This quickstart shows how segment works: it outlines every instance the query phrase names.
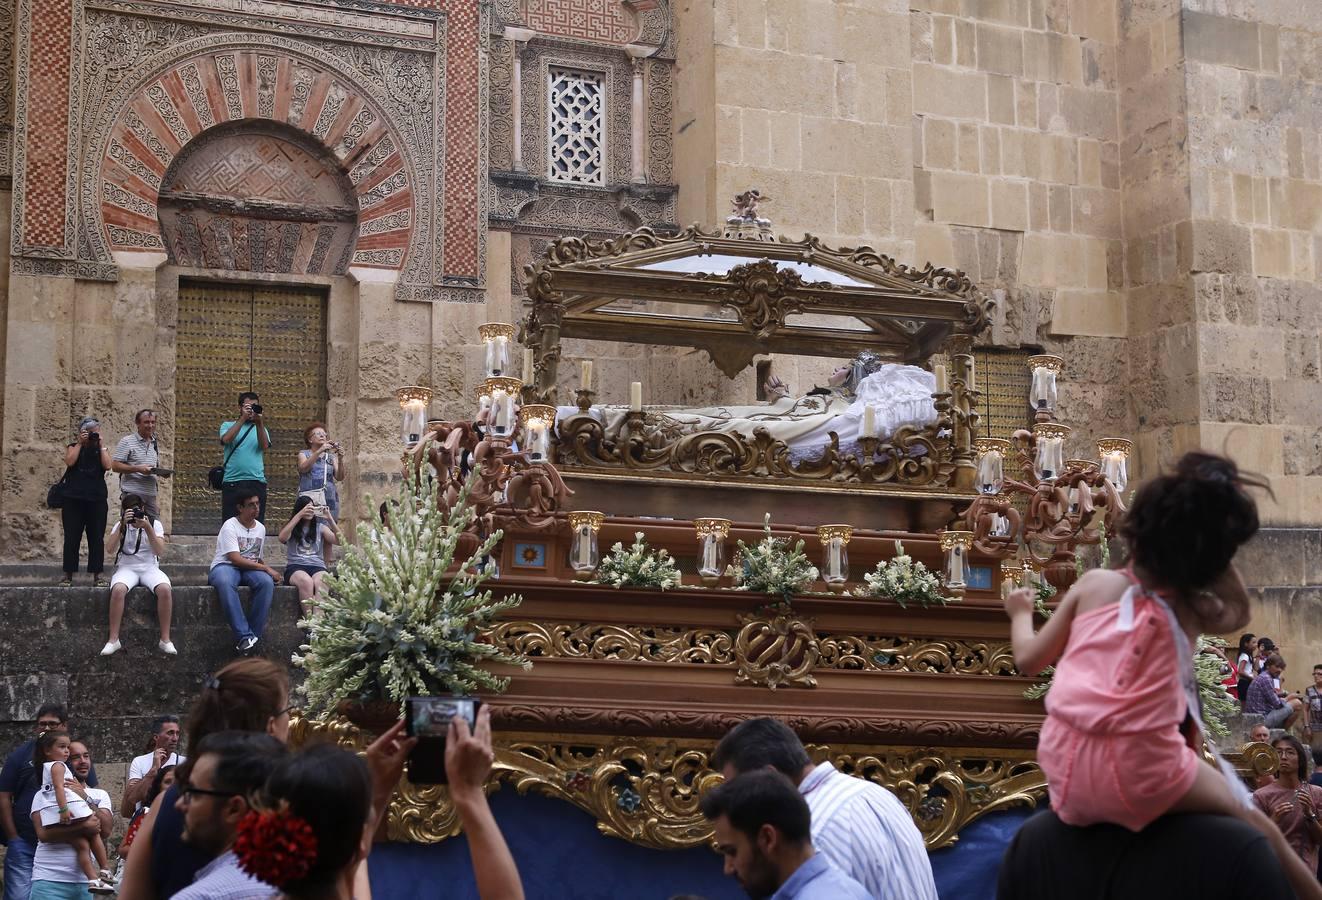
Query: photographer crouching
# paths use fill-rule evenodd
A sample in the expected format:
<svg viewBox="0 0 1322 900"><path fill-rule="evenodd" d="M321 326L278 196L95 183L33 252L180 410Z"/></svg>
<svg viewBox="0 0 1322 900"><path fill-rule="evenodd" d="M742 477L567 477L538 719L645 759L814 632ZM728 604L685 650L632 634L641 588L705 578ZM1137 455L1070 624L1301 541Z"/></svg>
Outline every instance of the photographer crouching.
<svg viewBox="0 0 1322 900"><path fill-rule="evenodd" d="M104 587L107 583L103 577L104 551L104 537L108 513L107 500L108 494L105 476L112 466L111 456L101 439L99 419L89 416L79 421L77 441L68 444L64 456L66 472L62 480L63 574L60 586L70 586L79 567L79 553L84 533L88 548L88 571L93 577L93 586Z"/></svg>
<svg viewBox="0 0 1322 900"><path fill-rule="evenodd" d="M157 649L173 657L177 651L170 638L172 610L172 589L169 579L160 568L159 560L165 549L165 533L162 523L147 511L145 498L136 494L125 494L121 499L122 516L110 530L111 549L115 551L116 570L112 578L109 619L109 638L101 652L101 656L109 656L121 649L120 630L127 594L140 583L156 596L160 636Z"/></svg>

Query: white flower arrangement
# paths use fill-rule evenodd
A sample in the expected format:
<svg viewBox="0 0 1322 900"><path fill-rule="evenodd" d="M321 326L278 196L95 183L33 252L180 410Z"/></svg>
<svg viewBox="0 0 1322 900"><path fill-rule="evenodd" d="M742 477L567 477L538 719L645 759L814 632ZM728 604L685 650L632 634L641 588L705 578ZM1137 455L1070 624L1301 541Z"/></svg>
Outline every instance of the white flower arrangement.
<svg viewBox="0 0 1322 900"><path fill-rule="evenodd" d="M636 532L634 545L626 549L620 541L611 546L610 554L602 559L598 567L595 579L597 583L606 584L619 588L628 587L658 588L664 590L680 586L681 577L672 557L666 549L654 550L647 547L644 532Z"/></svg>
<svg viewBox="0 0 1322 900"><path fill-rule="evenodd" d="M779 595L787 605L795 593L800 593L819 577L819 571L804 552L805 542L801 539L791 548L787 540L774 537L771 532L771 515L767 513L764 519L764 538L750 548L742 539L737 542L738 550L727 572L731 575L736 590L760 592Z"/></svg>
<svg viewBox="0 0 1322 900"><path fill-rule="evenodd" d="M941 579L921 562L913 560L904 550L902 543L898 539L895 543L896 554L893 558L879 562L873 571L864 575L865 587L857 588L855 595L861 597L880 597L892 599L902 608L907 608L911 604L927 607L935 605L945 605L951 600L942 593Z"/></svg>
<svg viewBox="0 0 1322 900"><path fill-rule="evenodd" d="M408 695L461 694L504 691L509 681L481 667L489 662L531 668L527 659L501 651L478 636L500 613L522 603L519 594L495 601L490 590L479 589L489 573L477 564L492 551L503 535L499 530L489 536L455 572L449 574L459 543L476 515L466 501L475 479L470 478L449 511L437 508L437 481L428 469L419 476L408 476L387 504L384 518L368 499L371 519L358 525L356 544L348 546L335 572L326 577L326 593L301 626L309 630L309 640L291 660L309 673L299 690L307 699L306 709L314 715L332 711L340 701L395 701L402 705Z"/></svg>

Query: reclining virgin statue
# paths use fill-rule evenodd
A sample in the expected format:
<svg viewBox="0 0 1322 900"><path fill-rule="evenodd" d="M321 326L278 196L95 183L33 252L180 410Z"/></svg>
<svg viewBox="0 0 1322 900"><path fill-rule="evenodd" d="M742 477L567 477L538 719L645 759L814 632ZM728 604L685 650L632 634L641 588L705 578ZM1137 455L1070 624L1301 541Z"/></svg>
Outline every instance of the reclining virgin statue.
<svg viewBox="0 0 1322 900"><path fill-rule="evenodd" d="M650 406L646 407L647 440L658 446L685 435L701 432L735 432L750 438L758 427L789 446L792 461L818 459L829 444L832 432L838 436L841 451L851 451L863 433L867 408L872 409L875 437L884 439L905 425L920 429L935 422L937 415L932 396L936 388L934 374L913 365L883 363L876 354L864 350L854 360L835 369L825 387L817 387L800 397L792 397L788 388L779 378L769 378L765 387L774 400L753 405L692 408ZM627 417L628 406L594 406L590 412L603 424L607 438L617 437ZM558 413L561 418L579 414L577 407L560 406Z"/></svg>

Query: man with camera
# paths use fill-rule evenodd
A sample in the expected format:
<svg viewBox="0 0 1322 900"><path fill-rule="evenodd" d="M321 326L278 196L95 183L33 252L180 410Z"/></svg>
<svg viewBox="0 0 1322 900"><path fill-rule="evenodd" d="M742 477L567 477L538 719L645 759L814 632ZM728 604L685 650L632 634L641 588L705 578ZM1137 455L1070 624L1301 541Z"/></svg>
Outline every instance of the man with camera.
<svg viewBox="0 0 1322 900"><path fill-rule="evenodd" d="M169 470L161 469L158 444L155 434L157 419L153 410L143 408L135 417L135 431L118 440L112 459L112 470L120 475L121 494L133 493L142 498L146 512L154 518L159 517L158 492L158 477L169 477Z"/></svg>
<svg viewBox="0 0 1322 900"><path fill-rule="evenodd" d="M238 515L238 500L242 492L259 497L260 509L256 519L264 522L267 492L267 485L264 467L264 454L271 444L270 433L263 425L263 409L257 393L246 391L239 395L239 415L237 419L223 422L220 427L220 441L225 450L222 480L222 520L226 521Z"/></svg>
<svg viewBox="0 0 1322 900"><path fill-rule="evenodd" d="M101 652L101 656L109 656L121 650L120 631L127 593L140 584L156 596L159 632L158 650L172 657L178 652L170 639L172 612L172 587L169 579L161 569L159 560L165 549L165 535L162 523L147 511L144 497L127 492L121 499L121 518L111 529L111 549L115 551L116 570L111 580L111 590L108 640Z"/></svg>

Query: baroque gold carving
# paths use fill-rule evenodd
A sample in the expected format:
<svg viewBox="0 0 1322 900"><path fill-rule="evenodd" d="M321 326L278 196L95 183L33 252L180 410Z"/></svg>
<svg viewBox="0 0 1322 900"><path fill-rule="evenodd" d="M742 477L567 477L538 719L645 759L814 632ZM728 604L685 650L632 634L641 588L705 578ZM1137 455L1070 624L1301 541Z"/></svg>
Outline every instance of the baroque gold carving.
<svg viewBox="0 0 1322 900"><path fill-rule="evenodd" d="M745 617L737 634L720 628L689 628L646 625L515 621L502 622L487 632L486 638L507 652L538 658L597 659L619 661L735 667L750 674L764 665L749 655L763 644L752 639L777 632L776 618ZM1009 642L873 635L816 634L809 623L801 622L806 630L795 637L817 642L812 672L829 669L985 676L1016 676ZM738 683L761 683L752 679Z"/></svg>
<svg viewBox="0 0 1322 900"><path fill-rule="evenodd" d="M817 638L812 628L811 620L802 619L789 613L779 613L772 617L743 615L739 620L743 626L735 637L737 668L735 683L764 686L773 690L783 686L816 687L816 680L811 673L816 666L820 656Z"/></svg>
<svg viewBox="0 0 1322 900"><path fill-rule="evenodd" d="M487 790L492 791L506 783L522 794L533 792L572 804L593 816L603 834L656 849L680 849L708 844L714 836L698 805L703 793L721 782L721 776L708 767L713 740L569 734L496 734L495 761ZM985 814L1014 806L1034 806L1045 794L1045 779L1029 751L973 749L950 751L917 748L814 744L807 747L814 761L830 760L842 772L880 784L896 795L912 815L930 851L953 844L962 828ZM435 843L460 833L458 816L445 787L412 785L405 777L400 784L387 815L386 837L394 842ZM291 727L291 744L329 739L349 749L364 750L369 739L343 720L309 721L296 717Z"/></svg>

